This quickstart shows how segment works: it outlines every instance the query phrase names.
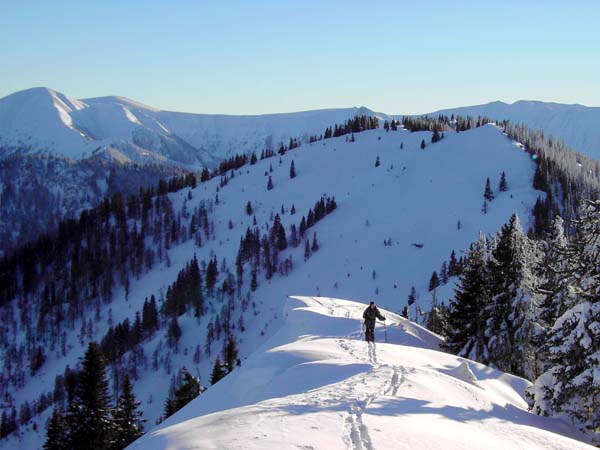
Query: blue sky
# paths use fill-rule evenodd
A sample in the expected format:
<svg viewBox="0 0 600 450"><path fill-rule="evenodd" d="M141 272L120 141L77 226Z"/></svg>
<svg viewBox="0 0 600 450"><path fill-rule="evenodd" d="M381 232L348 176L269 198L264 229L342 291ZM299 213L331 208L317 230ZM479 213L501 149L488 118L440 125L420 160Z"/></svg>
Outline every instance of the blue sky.
<svg viewBox="0 0 600 450"><path fill-rule="evenodd" d="M164 109L209 113L254 114L334 107L363 106L390 113L422 113L442 108L500 100L511 102L522 98L600 106L600 2L594 1L401 1L239 1L217 2L203 1L24 1L0 0L0 97L34 86L48 86L77 98L107 95L122 95Z"/></svg>

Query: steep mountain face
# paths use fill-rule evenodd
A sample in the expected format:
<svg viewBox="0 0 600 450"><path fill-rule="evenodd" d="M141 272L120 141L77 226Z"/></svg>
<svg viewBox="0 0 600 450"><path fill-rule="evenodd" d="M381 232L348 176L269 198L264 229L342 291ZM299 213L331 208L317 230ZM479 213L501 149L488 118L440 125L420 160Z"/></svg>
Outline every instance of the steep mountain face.
<svg viewBox="0 0 600 450"><path fill-rule="evenodd" d="M105 155L81 160L77 160L49 155L34 155L15 155L0 159L0 242L0 257L12 249L34 240L43 234L55 230L59 222L66 218L77 217L82 210L95 207L105 198L119 192L124 196L138 192L141 187L148 188L156 186L161 179L181 175L185 172L176 166L157 164L141 166L116 162Z"/></svg>
<svg viewBox="0 0 600 450"><path fill-rule="evenodd" d="M44 267L36 277L27 277L29 290L22 302L15 297L2 307L1 358L4 370L0 393L8 412L13 405L18 411L26 401L37 407L52 397L57 375L63 375L66 366L75 367L89 340L102 341L108 330L127 319L133 325L146 300L155 295L159 313L158 326L111 362L109 376L114 390L126 372L136 379L135 388L150 429L163 411L165 400L179 368L185 365L205 383L229 333L238 339L241 362L279 330L285 333L285 296L299 294L368 299L397 312L406 306L411 286L415 286L417 301L410 309L411 318L417 316L418 305L426 310L432 299L427 287L431 276L455 249L457 255L482 233L496 232L516 211L526 230L531 224L531 210L539 193L532 188L535 165L527 154L491 124L456 134L448 131L443 140L431 145L431 132L373 130L312 143L240 168L187 189L153 200L148 210L153 215L146 225L135 210L102 221L105 227L120 223L130 229L129 237L120 229L112 233L116 239L94 242L94 232L82 237L82 250L95 245L103 259L118 245L126 250L143 243L147 248L129 262L128 252L100 269L112 268L107 278L92 280L82 275L84 254L56 265L55 300L44 295ZM181 311L172 309L173 283L196 255L202 280L203 307L198 310L185 305ZM22 424L18 433L0 443L0 448L37 448L43 440L44 426L52 408L39 407L43 412ZM261 238L277 230L275 242L281 243L277 219L281 222L287 244L275 253L272 246L265 256L265 240L261 241L258 259L245 259L236 267L241 238L254 228ZM323 197L335 198L338 205L300 234L302 223L317 211L314 203ZM41 366L30 370L30 353L41 345L46 358ZM484 187L489 176L495 197L482 212ZM439 288L437 302L446 301L452 294L452 282ZM497 192L501 173L505 172L509 190ZM205 283L211 274L217 277L210 289ZM180 334L173 333L173 310ZM270 377L268 371L257 371L256 377ZM141 242L140 229L150 229ZM291 225L298 231L294 243ZM290 177L292 161L296 177Z"/></svg>
<svg viewBox="0 0 600 450"><path fill-rule="evenodd" d="M573 440L581 435L564 423L529 413L522 394L530 383L469 360L437 351L439 337L405 319L385 310L387 330L380 323L375 332L380 343L369 345L360 339L361 316L366 304L329 298L309 297L294 297L286 301L284 326L237 370L166 421L131 445L127 449L161 450L166 449L326 449L464 449L591 449L595 447Z"/></svg>
<svg viewBox="0 0 600 450"><path fill-rule="evenodd" d="M123 161L168 163L197 167L213 167L221 160L238 153L278 148L281 143L287 144L290 138L302 139L321 134L326 127L346 120L358 114L375 115L367 108L350 108L255 116L238 116L195 114L162 111L122 97L106 97L76 100L48 88L34 88L10 95L0 100L0 155L46 152L71 158L80 159L99 152L106 152Z"/></svg>
<svg viewBox="0 0 600 450"><path fill-rule="evenodd" d="M433 116L440 114L448 115L452 114L466 116L486 116L496 120L502 120L507 119L514 123L524 123L530 128L544 131L545 133L563 141L575 150L583 153L595 159L600 159L600 107L588 107L576 104L571 105L536 101L521 100L510 104L498 101L482 105L471 106L440 110L429 114Z"/></svg>

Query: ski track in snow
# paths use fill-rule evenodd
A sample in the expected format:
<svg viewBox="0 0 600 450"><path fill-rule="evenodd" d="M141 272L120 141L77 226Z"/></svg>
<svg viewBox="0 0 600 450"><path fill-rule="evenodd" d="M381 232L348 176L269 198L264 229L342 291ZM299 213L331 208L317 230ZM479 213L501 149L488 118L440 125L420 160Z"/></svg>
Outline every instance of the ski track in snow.
<svg viewBox="0 0 600 450"><path fill-rule="evenodd" d="M526 381L473 362L468 363L478 383L474 385L456 372L466 360L438 351L439 337L387 310L389 343L369 344L363 340L357 326L362 320L362 312L366 305L346 300L308 297L292 297L286 310L287 325L264 347L237 371L226 377L189 405L130 446L130 450L190 450L200 448L208 450L390 450L422 448L435 450L477 448L496 450L568 450L593 448L557 433L577 435L566 425L527 413L522 395ZM224 405L223 398L232 397L243 386L245 396ZM383 330L377 329L379 339Z"/></svg>
<svg viewBox="0 0 600 450"><path fill-rule="evenodd" d="M366 412L369 405L376 399L382 396L396 396L402 384L406 383L408 371L405 367L398 365L379 364L377 357L377 347L375 343L367 343L367 358L361 356L348 339L340 338L337 342L340 347L355 359L367 362L374 367L370 372L360 377L361 384L366 384L368 379L374 378L382 378L382 382L378 386L378 390L364 398L357 398L355 391L346 419L345 430L343 438L347 445L348 450L376 450L370 437L368 428L362 420L362 415ZM384 375L379 377L379 373Z"/></svg>

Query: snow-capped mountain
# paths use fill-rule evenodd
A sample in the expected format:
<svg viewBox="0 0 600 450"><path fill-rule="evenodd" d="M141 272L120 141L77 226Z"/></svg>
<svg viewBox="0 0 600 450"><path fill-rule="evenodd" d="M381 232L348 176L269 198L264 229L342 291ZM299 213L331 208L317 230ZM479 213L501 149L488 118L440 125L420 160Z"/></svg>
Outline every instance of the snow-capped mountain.
<svg viewBox="0 0 600 450"><path fill-rule="evenodd" d="M127 195L142 186L156 185L160 176L166 177L185 170L197 170L203 167L214 168L223 160L233 155L278 148L283 143L287 145L292 137L300 142L322 134L326 127L341 123L358 114L375 114L366 108L352 108L254 116L239 116L192 114L164 111L121 97L106 97L78 100L48 88L31 88L0 99L0 201L3 207L0 217L0 256L18 244L26 243L51 230L63 217L78 216L82 209L96 206L106 196L118 192ZM123 174L129 171L129 175L114 177L111 173ZM144 167L131 167L131 162ZM143 172L146 176L135 180ZM21 197L30 200L23 203Z"/></svg>
<svg viewBox="0 0 600 450"><path fill-rule="evenodd" d="M600 107L589 107L577 104L563 104L546 102L521 100L510 104L499 101L492 102L487 104L446 109L430 113L431 117L440 114L448 115L455 114L465 116L486 116L496 120L502 120L507 119L514 123L525 123L529 128L543 131L548 135L561 140L573 149L596 159L600 159Z"/></svg>
<svg viewBox="0 0 600 450"><path fill-rule="evenodd" d="M170 318L160 316L161 328L115 362L121 373L135 369L135 391L151 429L162 412L171 379L183 365L199 376L205 384L227 333L237 336L242 361L280 330L285 330L285 296L299 294L373 300L393 311L400 311L406 305L411 286L416 286L417 303L410 308L411 318L430 306L431 298L427 285L431 275L455 249L458 257L480 233L495 233L516 211L526 230L532 223L531 211L539 193L532 188L535 165L527 153L491 124L460 133L446 132L443 140L431 145L431 132L420 132L372 130L311 143L240 168L199 184L196 188L180 190L165 197L172 210L160 212L150 224L158 223L144 241L154 265L144 263L137 275L115 274L108 301L86 295L80 308L69 314L70 320L59 325L62 333L45 328L40 307L42 291L29 294L29 303L11 300L1 308L13 322L3 329L1 360L5 369L3 400L18 409L53 391L57 376L64 373L66 364L74 368L90 340L101 341L109 328L127 319L133 323L145 300L154 294L160 308L180 271L197 255L204 280L207 263L216 258L219 269L216 293L205 292L204 314L196 318L191 310L176 318L182 334L176 347L166 343ZM252 289L250 262L244 262L239 291L222 291L236 271L235 262L246 230L256 227L261 234L268 234L278 213L287 236L322 196L335 197L338 207L308 229L304 238L279 253L275 274L268 280L264 266L257 269L257 289ZM19 433L1 441L0 448L38 448L43 441L45 423L51 407L21 426ZM44 345L46 360L32 375L24 348L29 345ZM226 315L230 315L229 329L209 343L207 332ZM484 186L489 176L496 196L487 206L487 213L482 212ZM452 281L437 290L437 302L447 302L452 295ZM56 282L58 289L67 287L68 271L58 270ZM128 227L137 233L143 226L133 213L127 220ZM198 208L207 208L206 236L198 220ZM502 171L506 173L508 191L496 191ZM41 322L42 330L36 343L25 344L35 335L26 330L39 330ZM447 357L441 361L451 369L459 359ZM510 394L514 405L524 405L518 394ZM393 375L385 367L378 376ZM399 365L395 355L386 364ZM293 160L296 176L289 177ZM64 297L78 295L76 288ZM27 307L27 313L11 313ZM173 240L178 229L183 237ZM269 178L274 188L267 189ZM248 201L253 211L248 214Z"/></svg>
<svg viewBox="0 0 600 450"><path fill-rule="evenodd" d="M240 449L394 449L509 449L570 450L595 448L573 439L581 436L566 423L529 413L523 394L529 382L465 359L437 351L440 338L423 328L386 310L387 330L380 322L376 330L378 343L371 345L361 340L361 317L366 304L329 298L309 297L291 297L283 307L285 320L281 329L246 361L244 365L127 448L131 450Z"/></svg>
<svg viewBox="0 0 600 450"><path fill-rule="evenodd" d="M290 138L301 139L320 135L327 126L340 123L358 114L375 115L366 108L333 109L284 114L271 114L255 116L238 116L198 114L164 111L121 97L114 96L77 100L49 88L31 88L0 99L0 157L12 154L48 152L72 158L79 159L100 153L122 161L169 163L197 167L205 166L213 167L220 161L234 154L278 148L281 143L287 144Z"/></svg>

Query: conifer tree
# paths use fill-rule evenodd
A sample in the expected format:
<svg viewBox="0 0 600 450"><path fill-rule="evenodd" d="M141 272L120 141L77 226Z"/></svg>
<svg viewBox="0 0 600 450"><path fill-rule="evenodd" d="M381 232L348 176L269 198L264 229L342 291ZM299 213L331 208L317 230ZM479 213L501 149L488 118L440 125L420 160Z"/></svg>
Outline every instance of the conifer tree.
<svg viewBox="0 0 600 450"><path fill-rule="evenodd" d="M136 400L130 380L128 375L126 374L122 385L120 398L117 401L113 415L113 422L114 432L112 449L117 450L121 450L140 437L143 433L143 424L145 421L142 417L142 412L139 408L140 402Z"/></svg>
<svg viewBox="0 0 600 450"><path fill-rule="evenodd" d="M298 238L295 224L292 224L290 227L290 239L289 237L290 245L294 248L296 248L298 245Z"/></svg>
<svg viewBox="0 0 600 450"><path fill-rule="evenodd" d="M305 236L307 225L305 217L303 216L300 223L299 228L299 235L302 240Z"/></svg>
<svg viewBox="0 0 600 450"><path fill-rule="evenodd" d="M296 173L295 169L294 160L292 160L290 168L290 178L292 178L292 179L296 177Z"/></svg>
<svg viewBox="0 0 600 450"><path fill-rule="evenodd" d="M226 375L219 357L217 357L213 366L213 368L210 381L213 386L216 383Z"/></svg>
<svg viewBox="0 0 600 450"><path fill-rule="evenodd" d="M476 243L472 244L466 259L465 266L458 283L454 297L450 302L448 310L448 324L445 334L446 340L442 345L447 350L458 355L486 363L488 362L487 339L485 335L487 316L486 306L491 296L487 281L490 276L487 269L490 256L487 239L482 235Z"/></svg>
<svg viewBox="0 0 600 450"><path fill-rule="evenodd" d="M450 261L448 267L448 276L452 277L458 275L458 262L456 258L456 255L454 250L452 250L450 257Z"/></svg>
<svg viewBox="0 0 600 450"><path fill-rule="evenodd" d="M513 214L508 223L504 225L499 233L491 262L491 277L493 296L489 306L489 317L487 325L488 345L491 362L500 369L532 380L536 375L536 351L534 347L535 330L539 326L537 322L539 298L536 293L539 286L539 278L534 274L540 258L537 246L527 238L523 232L517 215Z"/></svg>
<svg viewBox="0 0 600 450"><path fill-rule="evenodd" d="M185 366L179 370L178 378L181 380L179 385L174 390L171 396L167 400L165 404L164 417L166 418L178 411L203 392L204 390L200 383L199 379L193 376Z"/></svg>
<svg viewBox="0 0 600 450"><path fill-rule="evenodd" d="M246 207L246 214L249 216L253 214L253 210L251 201L248 201Z"/></svg>
<svg viewBox="0 0 600 450"><path fill-rule="evenodd" d="M314 253L318 251L319 249L319 244L318 244L316 232L314 232L313 239L313 241L311 249L312 253Z"/></svg>
<svg viewBox="0 0 600 450"><path fill-rule="evenodd" d="M80 450L94 450L102 448L109 448L113 431L112 422L110 418L110 395L105 373L105 361L97 342L91 342L88 347L83 359L82 368L78 375L75 395L68 407L67 417L68 437L68 447Z"/></svg>
<svg viewBox="0 0 600 450"><path fill-rule="evenodd" d="M270 230L270 241L273 246L279 251L284 250L287 246L287 241L285 231L285 229L281 223L280 215L276 213L273 224Z"/></svg>
<svg viewBox="0 0 600 450"><path fill-rule="evenodd" d="M239 363L238 356L238 352L236 340L234 335L229 335L228 339L227 339L225 347L223 351L223 355L224 363L226 367L228 372L230 372L234 369L235 365Z"/></svg>
<svg viewBox="0 0 600 450"><path fill-rule="evenodd" d="M412 286L408 297L408 306L409 306L413 305L416 301L416 291L414 286Z"/></svg>
<svg viewBox="0 0 600 450"><path fill-rule="evenodd" d="M489 202L490 200L491 202L494 198L494 195L491 189L489 176L486 180L486 182L484 192L484 199Z"/></svg>
<svg viewBox="0 0 600 450"><path fill-rule="evenodd" d="M379 167L380 165L380 160L378 155L376 158L375 165L375 167Z"/></svg>
<svg viewBox="0 0 600 450"><path fill-rule="evenodd" d="M212 295L213 289L216 283L218 275L218 266L216 256L208 262L205 279L206 287L209 294Z"/></svg>
<svg viewBox="0 0 600 450"><path fill-rule="evenodd" d="M267 186L267 190L272 190L274 186L273 185L273 184L271 176L269 176Z"/></svg>
<svg viewBox="0 0 600 450"><path fill-rule="evenodd" d="M570 267L575 266L577 258L572 246L570 248L564 229L564 221L559 215L554 220L548 236L546 240L542 241L544 257L542 262L544 275L544 280L541 287L545 295L540 304L540 319L545 329L550 329L558 318L564 314L573 304L572 296L568 295L565 289L565 283L572 273ZM542 342L546 341L545 337L541 337Z"/></svg>
<svg viewBox="0 0 600 450"><path fill-rule="evenodd" d="M499 184L499 188L498 188L500 192L504 192L507 191L508 188L506 178L505 172L503 171L501 175L501 178Z"/></svg>
<svg viewBox="0 0 600 450"><path fill-rule="evenodd" d="M55 407L47 426L46 440L43 447L44 450L63 450L67 448L67 436L66 432L65 421L60 411Z"/></svg>
<svg viewBox="0 0 600 450"><path fill-rule="evenodd" d="M567 414L577 426L597 440L600 427L600 396L597 377L598 357L600 350L600 302L598 301L600 290L600 277L598 267L600 267L600 201L584 201L580 208L574 236L562 258L565 269L558 291L568 307L557 319L549 331L544 353L548 355L548 369L536 380L535 385L530 391L532 409L539 414L558 416Z"/></svg>
<svg viewBox="0 0 600 450"><path fill-rule="evenodd" d="M176 317L173 317L170 323L167 335L168 337L169 346L177 348L179 340L181 337L182 333L180 328Z"/></svg>
<svg viewBox="0 0 600 450"><path fill-rule="evenodd" d="M439 305L434 301L432 308L427 314L426 320L425 324L426 328L433 332L438 334L442 334L446 330L447 311L444 305Z"/></svg>
<svg viewBox="0 0 600 450"><path fill-rule="evenodd" d="M304 257L305 260L309 259L311 254L310 246L308 238L305 242Z"/></svg>
<svg viewBox="0 0 600 450"><path fill-rule="evenodd" d="M420 146L421 149L425 149L426 148L426 144L424 139L423 139Z"/></svg>
<svg viewBox="0 0 600 450"><path fill-rule="evenodd" d="M439 275L438 277L437 271L433 271L432 275L429 282L429 286L428 290L431 291L435 290L440 284Z"/></svg>
<svg viewBox="0 0 600 450"><path fill-rule="evenodd" d="M409 311L407 306L406 306L404 307L403 308L401 314L405 319L409 319Z"/></svg>
<svg viewBox="0 0 600 450"><path fill-rule="evenodd" d="M445 285L448 281L448 266L445 260L442 264L440 271L440 282Z"/></svg>

